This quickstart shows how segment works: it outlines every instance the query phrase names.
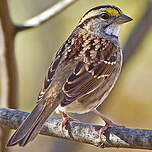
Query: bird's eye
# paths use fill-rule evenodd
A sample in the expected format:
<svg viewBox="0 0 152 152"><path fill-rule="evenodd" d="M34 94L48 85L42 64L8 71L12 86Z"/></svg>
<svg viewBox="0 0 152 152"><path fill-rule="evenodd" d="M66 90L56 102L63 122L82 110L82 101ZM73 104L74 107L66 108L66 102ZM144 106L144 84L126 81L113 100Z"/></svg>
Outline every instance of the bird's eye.
<svg viewBox="0 0 152 152"><path fill-rule="evenodd" d="M110 15L106 13L102 13L101 16L102 19L109 19Z"/></svg>

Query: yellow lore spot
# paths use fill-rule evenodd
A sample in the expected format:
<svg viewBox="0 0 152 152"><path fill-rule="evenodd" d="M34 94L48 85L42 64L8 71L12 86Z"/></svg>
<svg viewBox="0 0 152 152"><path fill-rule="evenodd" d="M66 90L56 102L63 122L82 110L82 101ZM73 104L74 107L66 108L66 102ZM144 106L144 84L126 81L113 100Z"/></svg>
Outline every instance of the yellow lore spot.
<svg viewBox="0 0 152 152"><path fill-rule="evenodd" d="M118 10L114 9L116 8L107 8L106 11L107 12L110 14L120 15L119 14Z"/></svg>

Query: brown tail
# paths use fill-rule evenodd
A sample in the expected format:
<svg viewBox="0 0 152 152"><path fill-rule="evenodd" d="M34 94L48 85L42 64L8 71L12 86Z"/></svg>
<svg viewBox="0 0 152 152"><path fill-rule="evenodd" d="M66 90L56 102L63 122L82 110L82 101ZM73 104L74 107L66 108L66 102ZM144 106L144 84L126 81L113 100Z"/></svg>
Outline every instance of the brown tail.
<svg viewBox="0 0 152 152"><path fill-rule="evenodd" d="M12 136L8 142L7 146L12 146L18 144L20 145L18 146L24 146L35 138L40 131L47 118L49 117L58 105L58 104L52 106L51 102L50 104L44 103L43 101L39 103L38 103L31 113L20 126L15 132Z"/></svg>

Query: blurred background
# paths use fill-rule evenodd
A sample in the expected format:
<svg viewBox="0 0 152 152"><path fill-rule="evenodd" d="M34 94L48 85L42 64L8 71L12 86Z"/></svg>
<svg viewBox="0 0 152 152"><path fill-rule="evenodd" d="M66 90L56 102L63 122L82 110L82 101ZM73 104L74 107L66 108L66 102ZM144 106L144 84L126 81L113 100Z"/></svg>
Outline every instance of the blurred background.
<svg viewBox="0 0 152 152"><path fill-rule="evenodd" d="M65 40L66 40L78 23L80 19L84 14L88 10L99 5L108 4L117 6L126 14L134 19L133 21L122 26L120 34L120 41L122 46L124 46L130 33L143 15L146 10L147 4L147 0L126 0L128 1L120 0L80 0L55 17L48 22L42 25L37 28L21 32L17 35L15 43L15 48L17 63L19 71L19 109L25 111L29 112L33 109L47 69L55 53ZM151 109L152 105L152 46L151 42L152 38L152 27L146 35L144 39L137 48L138 49L127 62L124 67L119 80L109 97L98 109L99 110L115 122L131 128L152 128L152 118L151 120L152 113ZM93 152L97 151L108 152L131 152L140 151L144 152L144 150L118 149L100 149L86 144L82 144L61 139L39 135L34 141L23 148L17 147L12 147L11 152L26 152L31 151L42 152L60 152L69 151L72 149L73 152ZM30 18L38 14L48 8L60 0L28 0L24 1L18 0L8 0L11 16L14 22L21 23ZM101 119L93 115L85 114L84 117L88 117L89 121L85 120L85 122L94 123L103 125L104 124ZM53 115L59 117L61 115ZM122 51L127 52L127 49Z"/></svg>

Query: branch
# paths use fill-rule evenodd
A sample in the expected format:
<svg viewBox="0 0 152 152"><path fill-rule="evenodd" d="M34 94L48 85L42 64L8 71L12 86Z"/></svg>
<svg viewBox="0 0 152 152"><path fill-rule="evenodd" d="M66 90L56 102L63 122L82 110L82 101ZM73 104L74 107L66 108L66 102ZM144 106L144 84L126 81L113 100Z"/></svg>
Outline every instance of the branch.
<svg viewBox="0 0 152 152"><path fill-rule="evenodd" d="M152 130L144 129L120 128L121 127L107 129L102 137L102 139L100 139L99 134L100 129L102 126L78 122L73 122L71 121L67 124L65 129L63 129L64 131L64 137L62 136L61 129L61 125L62 119L59 119L50 117L46 122L43 128L40 133L40 134L45 135L52 136L60 138L64 138L69 140L73 140L78 142L90 144L95 146L104 148L107 147L127 148L142 149L152 149ZM29 113L13 109L0 108L0 125L4 127L8 127L12 129L16 129L23 121L27 116Z"/></svg>
<svg viewBox="0 0 152 152"><path fill-rule="evenodd" d="M29 29L37 27L42 24L46 22L51 19L51 18L55 16L69 6L75 2L79 0L63 0L59 2L55 4L55 5L48 9L36 16L26 21L22 24L15 25L16 29L16 32L18 32Z"/></svg>

